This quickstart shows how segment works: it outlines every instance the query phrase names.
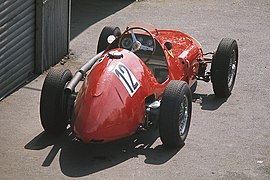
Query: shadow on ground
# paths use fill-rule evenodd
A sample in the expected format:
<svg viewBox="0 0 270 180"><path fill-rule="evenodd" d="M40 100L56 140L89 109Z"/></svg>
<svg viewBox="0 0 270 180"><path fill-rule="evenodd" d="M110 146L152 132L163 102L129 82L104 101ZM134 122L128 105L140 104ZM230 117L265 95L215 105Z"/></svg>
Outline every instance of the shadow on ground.
<svg viewBox="0 0 270 180"><path fill-rule="evenodd" d="M72 0L71 21L71 39L75 38L78 35L90 26L99 21L113 14L131 4L136 0L82 0Z"/></svg>
<svg viewBox="0 0 270 180"><path fill-rule="evenodd" d="M41 150L50 147L52 147L49 153L43 162L42 166L48 167L55 159L56 155L60 152L59 164L64 175L71 177L80 177L95 173L117 165L132 158L137 158L142 155L146 157L143 163L159 165L164 163L171 159L175 154L179 152L182 147L178 149L171 149L165 148L161 144L156 146L153 145L159 136L158 130L147 131L118 141L101 144L85 144L73 139L70 130L64 135L57 138L50 137L43 132L30 141L25 147L25 149L36 150Z"/></svg>
<svg viewBox="0 0 270 180"><path fill-rule="evenodd" d="M191 96L193 96L193 102L196 103L200 104L202 110L207 110L211 111L216 110L224 103L227 101L227 98L219 98L217 97L213 94L203 94L195 93Z"/></svg>

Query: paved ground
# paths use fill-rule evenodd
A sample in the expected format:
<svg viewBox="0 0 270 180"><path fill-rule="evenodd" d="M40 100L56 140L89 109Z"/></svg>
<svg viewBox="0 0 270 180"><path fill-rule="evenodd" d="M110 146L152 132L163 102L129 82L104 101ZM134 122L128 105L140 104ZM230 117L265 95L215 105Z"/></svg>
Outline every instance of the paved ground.
<svg viewBox="0 0 270 180"><path fill-rule="evenodd" d="M117 142L101 145L87 145L72 141L68 135L54 139L47 137L43 132L39 118L39 101L41 88L45 74L40 76L21 89L0 102L1 155L0 159L1 165L0 169L1 179L64 179L73 178L98 179L219 179L270 179L270 91L269 87L270 69L270 38L269 34L270 20L270 2L266 0L255 1L249 0L229 0L224 2L211 0L143 0L136 2L120 0L110 1L99 1L75 0L73 4L71 44L73 56L64 66L74 70L95 53L97 39L103 26L108 25L118 25L123 29L128 21L141 21L151 23L160 28L178 29L188 33L198 39L206 50L214 50L223 36L237 39L239 45L240 55L239 69L234 91L230 98L226 100L219 100L214 97L210 84L201 82L195 95L197 98L193 105L192 125L185 146L177 150L167 150L163 148L156 132L136 136Z"/></svg>

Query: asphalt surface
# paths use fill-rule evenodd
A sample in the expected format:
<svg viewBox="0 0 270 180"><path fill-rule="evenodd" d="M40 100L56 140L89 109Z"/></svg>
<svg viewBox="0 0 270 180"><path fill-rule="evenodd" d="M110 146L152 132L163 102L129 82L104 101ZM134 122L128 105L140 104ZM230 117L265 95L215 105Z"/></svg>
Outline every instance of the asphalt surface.
<svg viewBox="0 0 270 180"><path fill-rule="evenodd" d="M72 54L70 59L62 66L75 70L95 54L97 41L101 29L106 25L115 25L123 29L129 21L140 21L150 23L161 29L177 29L185 32L196 38L202 45L206 51L213 51L223 37L229 37L237 39L239 50L239 67L235 86L232 95L227 99L217 99L213 94L212 88L210 83L199 82L198 88L194 96L192 122L186 144L181 149L171 150L163 148L156 132L151 132L108 144L96 145L83 144L72 140L67 134L55 139L44 134L40 123L39 112L39 101L42 84L46 74L41 75L25 86L0 102L1 162L0 171L1 179L67 179L71 178L94 179L214 179L224 180L229 179L243 179L266 180L270 179L270 91L269 87L270 69L270 38L269 34L270 20L270 4L269 0L254 1L250 0L225 1L201 0L142 0L137 2L120 0L108 1L97 1L77 0L73 2L71 37L72 39L70 46Z"/></svg>

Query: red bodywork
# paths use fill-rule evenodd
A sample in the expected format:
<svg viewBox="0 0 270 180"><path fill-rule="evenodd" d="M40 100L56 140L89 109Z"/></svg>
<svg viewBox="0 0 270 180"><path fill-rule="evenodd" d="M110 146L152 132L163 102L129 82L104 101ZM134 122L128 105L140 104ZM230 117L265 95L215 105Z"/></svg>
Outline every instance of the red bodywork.
<svg viewBox="0 0 270 180"><path fill-rule="evenodd" d="M195 83L199 65L198 60L204 60L200 44L193 38L179 31L165 30L155 30L151 32L164 51L168 67L168 79L161 84L156 79L147 66L141 59L132 52L121 48L112 49L104 53L103 57L100 61L91 71L86 78L78 94L74 108L72 122L71 124L76 137L86 143L93 142L106 142L122 138L134 134L140 125L144 123L145 119L145 99L153 94L156 100L161 99L164 90L170 80L185 80L191 86ZM122 64L130 70L137 80L139 84L138 88L135 93L131 95L115 72L115 68ZM124 56L121 58L109 58L108 53L113 51L121 53ZM170 42L173 48L169 52L164 45L166 42ZM122 69L124 75L126 69Z"/></svg>

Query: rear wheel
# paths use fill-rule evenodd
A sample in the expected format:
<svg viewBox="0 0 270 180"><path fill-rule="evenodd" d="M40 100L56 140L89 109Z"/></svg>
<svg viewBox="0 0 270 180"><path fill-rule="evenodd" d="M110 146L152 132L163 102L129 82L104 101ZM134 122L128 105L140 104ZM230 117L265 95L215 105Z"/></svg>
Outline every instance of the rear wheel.
<svg viewBox="0 0 270 180"><path fill-rule="evenodd" d="M105 26L102 31L99 37L97 49L97 53L99 53L107 48L108 46L111 42L110 37L117 37L121 35L121 31L119 27L109 26Z"/></svg>
<svg viewBox="0 0 270 180"><path fill-rule="evenodd" d="M64 88L67 82L71 80L72 76L70 70L66 69L62 69L52 68L49 72L45 79L42 89L40 103L40 113L41 123L46 133L54 135L58 135L64 132L66 129L68 122L67 103L67 98L65 94L64 93Z"/></svg>
<svg viewBox="0 0 270 180"><path fill-rule="evenodd" d="M165 90L162 98L160 110L159 125L160 138L164 145L170 147L179 147L183 145L186 138L188 134L190 125L191 118L192 104L192 98L190 89L186 82L182 81L171 81L168 85Z"/></svg>
<svg viewBox="0 0 270 180"><path fill-rule="evenodd" d="M225 39L222 39L213 57L213 61L211 67L211 79L213 87L214 93L219 97L229 97L233 88L236 76L238 63L238 48L236 40L228 38L223 38Z"/></svg>

